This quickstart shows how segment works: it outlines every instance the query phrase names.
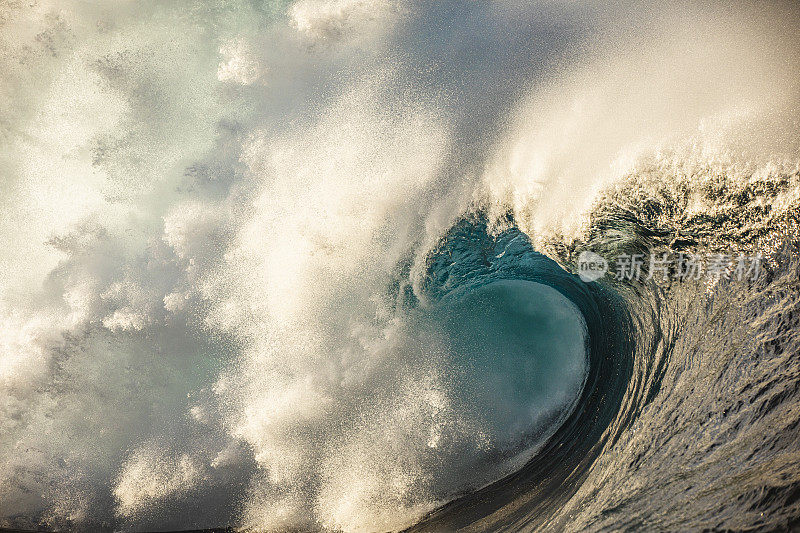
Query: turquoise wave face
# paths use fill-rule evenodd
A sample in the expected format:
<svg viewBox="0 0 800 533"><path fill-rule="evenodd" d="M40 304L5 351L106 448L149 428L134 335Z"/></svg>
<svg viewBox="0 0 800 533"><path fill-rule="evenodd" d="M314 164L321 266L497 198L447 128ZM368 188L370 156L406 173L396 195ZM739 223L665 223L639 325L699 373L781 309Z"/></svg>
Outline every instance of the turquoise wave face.
<svg viewBox="0 0 800 533"><path fill-rule="evenodd" d="M452 230L428 261L429 267L422 284L430 301L416 303L415 326L423 335L441 337L447 346L448 388L459 392L460 409L474 414L491 436L491 452L497 459L531 451L554 432L576 405L587 377L589 365L587 327L581 311L569 298L574 276L564 271L551 260L535 252L526 237L517 231L510 231L494 237L480 221L463 221Z"/></svg>
<svg viewBox="0 0 800 533"><path fill-rule="evenodd" d="M631 378L636 351L632 322L625 302L612 287L584 282L535 249L527 236L511 224L510 229L493 231L479 214L456 223L429 258L420 293L425 304L411 298L408 305L421 308L446 334L453 348L452 374L456 389L472 402L471 412L488 418L505 441L481 463L484 470L487 464L513 465L506 477L440 507L411 530L436 531L463 528L507 506L518 509L508 517L504 511L498 524L543 520L558 503L568 500L611 434L612 424L628 414L621 404ZM486 471L473 467L463 476L477 480Z"/></svg>
<svg viewBox="0 0 800 533"><path fill-rule="evenodd" d="M481 412L486 426L491 428L501 444L512 449L526 439L549 433L548 426L562 420L576 403L585 379L587 365L585 324L576 306L552 287L525 280L498 280L464 292L449 293L435 308L435 320L446 333L450 346L453 389L461 391L463 402L471 404L473 411Z"/></svg>

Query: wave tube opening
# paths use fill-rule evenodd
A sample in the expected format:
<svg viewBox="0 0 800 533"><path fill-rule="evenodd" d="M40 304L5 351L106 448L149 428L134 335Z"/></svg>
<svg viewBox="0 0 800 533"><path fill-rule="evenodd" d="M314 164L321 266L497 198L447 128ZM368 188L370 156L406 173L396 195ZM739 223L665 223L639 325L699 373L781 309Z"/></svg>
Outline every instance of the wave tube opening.
<svg viewBox="0 0 800 533"><path fill-rule="evenodd" d="M525 280L501 280L489 283L464 294L445 297L438 307L438 320L446 333L451 349L452 389L460 391L464 409L481 418L482 427L489 428L488 437L506 452L530 445L532 439L538 441L558 421L563 420L577 401L587 374L586 327L578 309L555 289L539 283Z"/></svg>

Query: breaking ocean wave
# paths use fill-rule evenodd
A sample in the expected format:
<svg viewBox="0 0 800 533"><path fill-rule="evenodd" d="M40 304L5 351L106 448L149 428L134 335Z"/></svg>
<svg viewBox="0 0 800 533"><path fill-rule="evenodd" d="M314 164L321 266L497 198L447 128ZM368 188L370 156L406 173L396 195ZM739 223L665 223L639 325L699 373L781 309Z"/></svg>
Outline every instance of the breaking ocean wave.
<svg viewBox="0 0 800 533"><path fill-rule="evenodd" d="M0 2L0 184L0 529L148 531L227 528L255 531L454 531L778 530L796 527L800 514L800 262L800 176L798 8L790 3L720 6L498 1L489 3L361 0L97 1ZM731 257L714 275L682 276L674 265L658 276L614 275L614 257L676 257ZM610 272L587 279L579 268L587 252L606 260ZM735 257L760 258L759 271L737 276Z"/></svg>

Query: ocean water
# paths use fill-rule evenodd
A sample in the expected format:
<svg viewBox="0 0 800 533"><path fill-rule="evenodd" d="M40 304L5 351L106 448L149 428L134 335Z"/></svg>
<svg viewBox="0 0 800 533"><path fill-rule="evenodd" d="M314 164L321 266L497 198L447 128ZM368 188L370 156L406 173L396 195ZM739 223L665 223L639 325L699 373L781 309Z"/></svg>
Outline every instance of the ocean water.
<svg viewBox="0 0 800 533"><path fill-rule="evenodd" d="M800 40L800 9L793 3L728 4L540 1L234 0L0 1L0 452L0 528L81 531L160 531L223 527L251 531L603 531L786 530L800 525ZM617 257L762 257L758 272L736 272L734 263L717 275L615 276ZM579 276L584 251L606 258L609 271L593 282Z"/></svg>

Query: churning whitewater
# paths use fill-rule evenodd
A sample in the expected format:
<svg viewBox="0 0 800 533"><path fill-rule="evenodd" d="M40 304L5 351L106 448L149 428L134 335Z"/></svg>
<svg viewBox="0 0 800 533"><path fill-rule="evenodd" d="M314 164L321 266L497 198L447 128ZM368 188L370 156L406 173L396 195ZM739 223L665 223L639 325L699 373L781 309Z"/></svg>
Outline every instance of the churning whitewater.
<svg viewBox="0 0 800 533"><path fill-rule="evenodd" d="M792 1L715 5L681 2L611 4L555 0L478 2L402 0L37 0L0 2L0 528L83 531L161 531L211 527L261 531L466 531L777 530L800 525L800 9ZM721 269L716 276L615 274L614 257L758 257L758 270ZM586 252L608 261L595 280L579 275Z"/></svg>

